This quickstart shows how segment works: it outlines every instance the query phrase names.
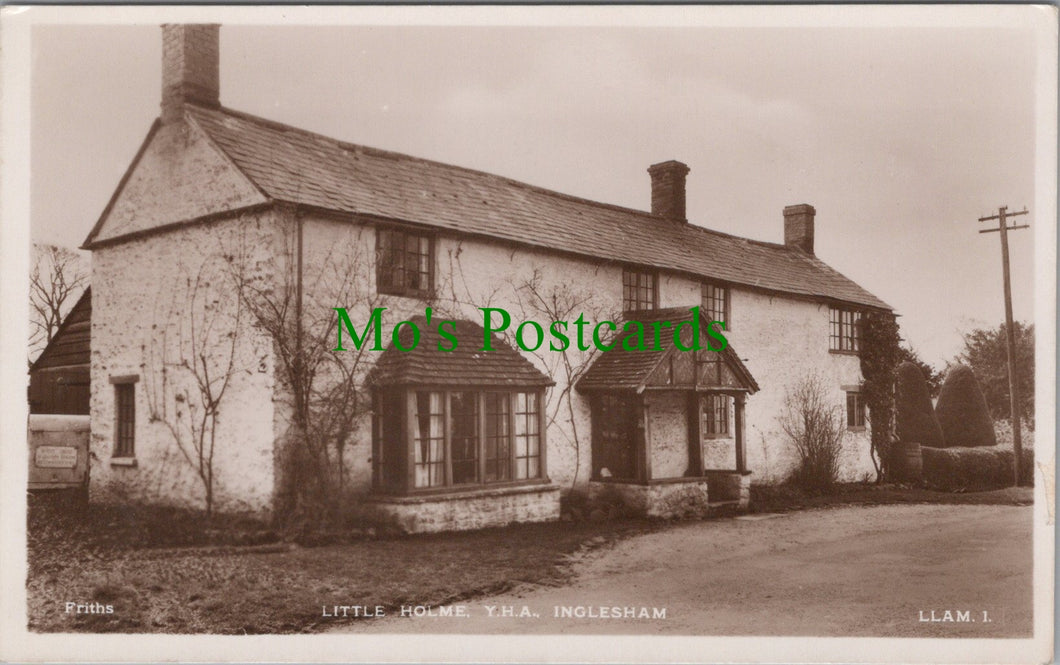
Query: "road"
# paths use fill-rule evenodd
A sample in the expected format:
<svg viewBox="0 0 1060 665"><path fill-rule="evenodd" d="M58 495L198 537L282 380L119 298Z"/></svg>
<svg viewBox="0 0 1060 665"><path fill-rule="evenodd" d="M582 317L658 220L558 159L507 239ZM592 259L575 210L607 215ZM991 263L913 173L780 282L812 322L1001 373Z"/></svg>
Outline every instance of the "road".
<svg viewBox="0 0 1060 665"><path fill-rule="evenodd" d="M1032 629L1032 507L1023 506L931 505L893 505L813 510L782 515L679 524L670 529L625 540L571 562L571 581L562 587L521 588L499 596L469 601L442 611L468 613L466 617L377 618L339 624L335 630L380 633L522 633L831 636L974 637L1028 637ZM632 607L633 618L590 618L584 614L625 613ZM555 617L569 607L572 617Z"/></svg>

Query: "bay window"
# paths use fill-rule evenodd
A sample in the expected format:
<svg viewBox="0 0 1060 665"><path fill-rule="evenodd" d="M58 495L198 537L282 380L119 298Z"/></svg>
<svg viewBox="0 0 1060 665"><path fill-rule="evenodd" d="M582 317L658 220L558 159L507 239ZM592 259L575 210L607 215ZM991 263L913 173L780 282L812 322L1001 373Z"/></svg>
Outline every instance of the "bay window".
<svg viewBox="0 0 1060 665"><path fill-rule="evenodd" d="M380 491L396 493L466 489L480 486L535 481L544 477L543 395L539 390L513 391L386 388L377 391L374 397L373 422L373 486Z"/></svg>

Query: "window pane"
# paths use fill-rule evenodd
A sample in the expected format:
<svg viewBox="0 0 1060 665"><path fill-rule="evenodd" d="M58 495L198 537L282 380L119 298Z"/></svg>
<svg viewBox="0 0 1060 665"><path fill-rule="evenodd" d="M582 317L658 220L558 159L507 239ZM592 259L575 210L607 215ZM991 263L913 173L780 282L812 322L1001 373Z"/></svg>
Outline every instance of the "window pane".
<svg viewBox="0 0 1060 665"><path fill-rule="evenodd" d="M478 422L477 393L467 392L456 392L451 394L450 402L452 427L451 436L452 470L454 484L476 483L478 475Z"/></svg>
<svg viewBox="0 0 1060 665"><path fill-rule="evenodd" d="M421 295L429 289L431 269L430 238L424 235L389 229L380 229L377 233L377 281L380 292L402 295Z"/></svg>
<svg viewBox="0 0 1060 665"><path fill-rule="evenodd" d="M135 384L131 383L115 384L115 403L116 425L114 457L133 457L135 453L134 437L135 433L135 403L134 396Z"/></svg>
<svg viewBox="0 0 1060 665"><path fill-rule="evenodd" d="M416 416L413 423L415 487L432 487L444 485L445 480L443 393L421 391L416 393Z"/></svg>
<svg viewBox="0 0 1060 665"><path fill-rule="evenodd" d="M523 479L540 477L540 436L538 424L539 410L539 396L535 393L517 393L515 418L516 426L515 435L516 479Z"/></svg>
<svg viewBox="0 0 1060 665"><path fill-rule="evenodd" d="M510 395L506 393L486 393L485 398L485 405L486 435L485 439L486 471L485 482L510 480L511 474L510 429L509 425L510 409Z"/></svg>

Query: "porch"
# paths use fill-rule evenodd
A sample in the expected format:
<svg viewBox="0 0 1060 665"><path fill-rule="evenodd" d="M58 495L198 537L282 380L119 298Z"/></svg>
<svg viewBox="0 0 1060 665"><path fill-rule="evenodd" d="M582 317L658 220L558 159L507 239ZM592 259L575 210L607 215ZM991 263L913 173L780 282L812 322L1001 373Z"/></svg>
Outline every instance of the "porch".
<svg viewBox="0 0 1060 665"><path fill-rule="evenodd" d="M746 467L745 416L747 397L758 389L757 383L730 346L713 351L703 336L701 346L692 342L710 322L695 322L688 309L635 313L640 321L668 320L674 328L676 340L659 340L653 349L604 353L588 370L577 387L590 400L592 425L592 473L589 485L589 498L620 502L636 514L657 517L703 516L722 506L743 509L748 507L751 471ZM620 334L616 347L624 340Z"/></svg>

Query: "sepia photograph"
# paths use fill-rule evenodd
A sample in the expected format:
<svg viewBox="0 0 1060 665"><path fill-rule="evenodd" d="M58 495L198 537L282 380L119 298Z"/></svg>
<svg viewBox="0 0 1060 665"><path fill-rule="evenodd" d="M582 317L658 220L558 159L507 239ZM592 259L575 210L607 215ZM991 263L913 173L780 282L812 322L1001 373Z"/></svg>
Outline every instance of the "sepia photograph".
<svg viewBox="0 0 1060 665"><path fill-rule="evenodd" d="M1017 5L856 6L23 7L3 7L1 398L1 661L731 662L1047 662L1053 659L1056 303L1057 7Z"/></svg>

